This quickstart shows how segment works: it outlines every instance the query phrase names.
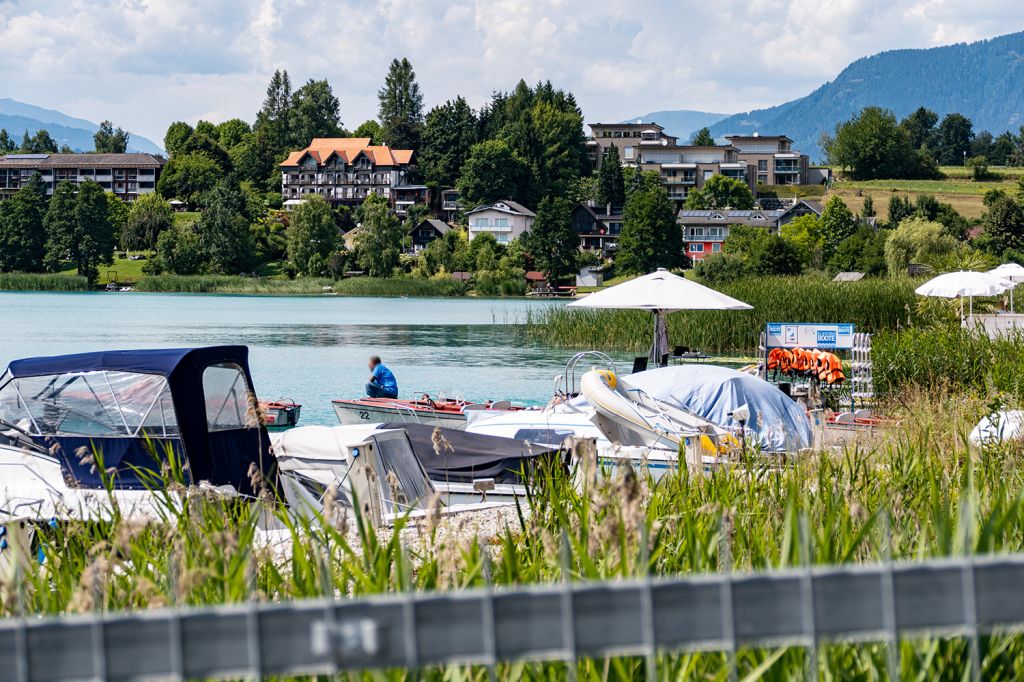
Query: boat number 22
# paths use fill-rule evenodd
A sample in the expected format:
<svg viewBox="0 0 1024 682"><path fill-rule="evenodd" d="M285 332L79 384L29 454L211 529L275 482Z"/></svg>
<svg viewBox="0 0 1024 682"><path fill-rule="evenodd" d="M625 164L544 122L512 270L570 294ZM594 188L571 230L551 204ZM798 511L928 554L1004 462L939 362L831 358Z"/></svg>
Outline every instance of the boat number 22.
<svg viewBox="0 0 1024 682"><path fill-rule="evenodd" d="M359 411L358 414L360 419L365 421L369 421L370 417L369 418L369 413L366 411Z"/></svg>

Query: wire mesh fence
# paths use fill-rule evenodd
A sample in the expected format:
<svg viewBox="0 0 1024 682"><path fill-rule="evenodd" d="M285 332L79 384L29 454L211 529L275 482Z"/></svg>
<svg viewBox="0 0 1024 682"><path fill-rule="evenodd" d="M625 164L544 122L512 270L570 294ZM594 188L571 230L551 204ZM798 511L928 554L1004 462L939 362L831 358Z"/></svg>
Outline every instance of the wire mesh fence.
<svg viewBox="0 0 1024 682"><path fill-rule="evenodd" d="M229 678L331 673L345 670L405 668L452 664L490 665L503 661L552 661L672 652L721 651L734 655L740 647L804 646L814 658L820 642L888 642L891 653L901 638L924 635L967 638L975 679L979 669L977 637L1024 626L1024 554L891 564L589 583L564 583L513 589L401 594L351 600L315 600L281 604L253 603L215 607L7 620L0 623L0 682L56 682L75 680L135 680L143 678ZM890 655L890 679L896 679L895 656Z"/></svg>

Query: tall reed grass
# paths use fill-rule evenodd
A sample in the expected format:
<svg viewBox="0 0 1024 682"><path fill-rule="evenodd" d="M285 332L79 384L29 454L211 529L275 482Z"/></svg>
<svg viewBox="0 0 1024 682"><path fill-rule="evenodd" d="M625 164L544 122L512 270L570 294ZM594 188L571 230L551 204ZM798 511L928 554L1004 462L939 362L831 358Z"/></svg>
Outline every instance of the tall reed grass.
<svg viewBox="0 0 1024 682"><path fill-rule="evenodd" d="M40 524L37 548L47 560L26 562L20 582L0 602L1 615L142 609L174 604L214 604L252 600L280 601L326 595L346 597L407 590L449 590L488 584L511 585L650 575L671 575L823 564L842 564L1020 550L1024 544L1024 451L1020 446L992 449L979 458L963 446L963 429L985 410L982 399L941 401L921 393L904 415L925 415L869 450L813 456L785 468L767 469L754 459L706 476L679 471L656 481L646 476L605 477L586 453L576 479L555 468L540 471L531 482L532 508L492 538L460 533L458 519L439 526L435 518L401 521L395 529L374 531L360 516L341 522L291 520L279 507L268 508L287 529L275 553L257 543L260 504L244 504L190 490L181 504L182 479L170 482L179 492L159 492L163 522L141 522L115 514L105 522ZM960 679L970 671L968 648L963 639L919 639L900 643L900 673L907 679ZM887 673L885 644L821 644L818 676L828 679L884 679ZM808 661L804 648L742 649L736 659L739 676L770 680L803 679ZM659 679L726 679L727 657L718 653L676 654L662 651L656 658ZM982 637L980 649L984 679L1016 679L1024 653L1024 637L1008 634ZM581 680L644 679L644 661L631 657L573 663ZM559 679L568 674L564 664L503 664L492 671L498 680ZM386 679L488 679L485 668L451 668L391 672Z"/></svg>
<svg viewBox="0 0 1024 682"><path fill-rule="evenodd" d="M751 311L681 311L668 316L670 343L713 352L750 352L756 349L759 334L767 322L853 322L859 331L874 332L896 328L916 319L916 303L911 280L875 279L838 283L819 276L809 275L799 277L769 277L747 278L719 287L719 291L754 306ZM528 332L533 339L555 346L609 350L639 351L649 348L652 335L652 316L647 312L624 310L581 310L554 306L529 313L527 321Z"/></svg>
<svg viewBox="0 0 1024 682"><path fill-rule="evenodd" d="M328 293L356 296L454 296L466 294L467 284L451 280L430 280L410 277L389 279L364 277L346 279L338 281L326 278L277 279L206 275L182 276L175 275L144 276L136 286L136 290L150 292L244 294L316 295Z"/></svg>
<svg viewBox="0 0 1024 682"><path fill-rule="evenodd" d="M0 291L85 291L89 290L88 280L84 277L75 275L36 273L0 273Z"/></svg>

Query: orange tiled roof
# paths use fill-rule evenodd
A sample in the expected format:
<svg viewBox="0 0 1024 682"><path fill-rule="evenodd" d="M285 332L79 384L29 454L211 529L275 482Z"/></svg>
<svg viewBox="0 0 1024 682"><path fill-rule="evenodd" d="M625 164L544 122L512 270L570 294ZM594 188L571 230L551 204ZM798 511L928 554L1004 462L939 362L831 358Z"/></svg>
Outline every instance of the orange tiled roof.
<svg viewBox="0 0 1024 682"><path fill-rule="evenodd" d="M333 155L341 157L347 163L351 163L362 153L366 154L376 166L384 166L401 165L410 163L413 155L413 150L404 150L392 149L388 147L371 145L370 138L314 138L306 149L291 152L286 160L282 162L280 166L295 166L308 154L320 164L324 163Z"/></svg>

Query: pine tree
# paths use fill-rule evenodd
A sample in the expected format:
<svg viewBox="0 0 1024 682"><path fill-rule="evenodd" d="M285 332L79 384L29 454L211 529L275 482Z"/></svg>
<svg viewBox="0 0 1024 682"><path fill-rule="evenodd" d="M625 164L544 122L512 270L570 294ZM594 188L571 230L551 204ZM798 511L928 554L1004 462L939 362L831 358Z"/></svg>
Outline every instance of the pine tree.
<svg viewBox="0 0 1024 682"><path fill-rule="evenodd" d="M119 127L115 130L111 122L109 120L101 122L99 129L93 136L96 153L124 153L126 152L130 134Z"/></svg>
<svg viewBox="0 0 1024 682"><path fill-rule="evenodd" d="M406 57L400 60L395 59L391 62L383 87L378 91L379 105L378 117L381 124L381 136L384 143L394 148L405 149L418 149L423 121L423 98L412 65Z"/></svg>
<svg viewBox="0 0 1024 682"><path fill-rule="evenodd" d="M0 155L12 153L18 148L6 129L0 129Z"/></svg>
<svg viewBox="0 0 1024 682"><path fill-rule="evenodd" d="M313 138L339 136L341 132L340 105L338 98L334 94L327 80L310 80L293 94L289 114L289 124L290 146L294 148L303 148L309 144Z"/></svg>
<svg viewBox="0 0 1024 682"><path fill-rule="evenodd" d="M579 237L573 228L571 219L572 203L567 199L559 197L547 197L540 202L534 222L525 239L525 246L534 257L539 268L545 272L550 282L557 282L576 272L579 258Z"/></svg>
<svg viewBox="0 0 1024 682"><path fill-rule="evenodd" d="M459 96L455 99L433 108L426 116L419 153L419 164L423 170L426 182L436 187L446 188L454 186L473 147L478 141L477 119L472 109L463 97Z"/></svg>
<svg viewBox="0 0 1024 682"><path fill-rule="evenodd" d="M686 257L683 248L682 230L675 219L673 206L664 188L659 186L645 186L633 191L625 204L623 228L618 243L616 266L622 273L645 274L659 267L672 268L685 265Z"/></svg>
<svg viewBox="0 0 1024 682"><path fill-rule="evenodd" d="M44 218L46 210L46 191L40 175L36 173L25 186L20 189L8 200L0 203L0 266L0 271L13 271L36 272L42 270L45 251L45 239Z"/></svg>
<svg viewBox="0 0 1024 682"><path fill-rule="evenodd" d="M275 70L267 89L263 105L257 116L257 120L254 128L262 130L265 134L264 138L275 152L282 152L286 150L290 140L289 121L292 102L292 95L290 78L286 70Z"/></svg>
<svg viewBox="0 0 1024 682"><path fill-rule="evenodd" d="M598 188L599 202L603 205L611 205L613 211L622 207L625 202L625 186L621 163L617 147L612 145L605 150L599 172Z"/></svg>
<svg viewBox="0 0 1024 682"><path fill-rule="evenodd" d="M708 127L703 127L694 134L691 143L696 146L715 146L715 141L713 136L712 136Z"/></svg>
<svg viewBox="0 0 1024 682"><path fill-rule="evenodd" d="M76 237L77 225L75 214L76 200L76 189L73 183L65 181L58 184L51 198L44 222L46 238L44 266L48 272L57 272L63 269L64 263L69 260L74 260L72 252Z"/></svg>
<svg viewBox="0 0 1024 682"><path fill-rule="evenodd" d="M100 264L109 265L113 263L113 253L115 246L115 238L114 227L110 219L108 201L102 187L97 183L89 181L79 185L74 215L76 223L71 256L77 267L78 273L93 282L98 278Z"/></svg>

